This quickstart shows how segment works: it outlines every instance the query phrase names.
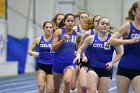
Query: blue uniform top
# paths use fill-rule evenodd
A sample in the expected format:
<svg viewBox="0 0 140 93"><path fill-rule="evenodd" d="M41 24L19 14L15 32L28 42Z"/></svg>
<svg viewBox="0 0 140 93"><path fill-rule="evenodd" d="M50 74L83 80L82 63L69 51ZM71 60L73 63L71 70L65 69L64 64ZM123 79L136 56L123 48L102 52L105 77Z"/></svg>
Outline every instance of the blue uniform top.
<svg viewBox="0 0 140 93"><path fill-rule="evenodd" d="M91 63L89 63L91 67L104 68L106 68L105 64L111 61L112 61L113 51L114 53L114 47L112 45L108 45L106 44L108 40L111 36L111 35L109 32L107 39L104 41L100 41L98 37L98 33L97 32L94 36L94 39L92 45L90 45L88 50L87 51L88 55L90 55L89 58L89 62Z"/></svg>
<svg viewBox="0 0 140 93"><path fill-rule="evenodd" d="M133 69L140 70L140 41L139 43L133 44L128 44L124 45L124 53L119 63L119 66L122 67L130 69ZM140 30L136 29L133 24L134 23L130 22L130 32L128 36L128 38L123 38L126 39L130 39L136 37L140 37Z"/></svg>
<svg viewBox="0 0 140 93"><path fill-rule="evenodd" d="M88 51L90 51L89 48L90 50L89 46L85 51L85 55L87 58L88 60L90 55L88 55ZM95 34L94 29L91 29L90 34L93 35Z"/></svg>
<svg viewBox="0 0 140 93"><path fill-rule="evenodd" d="M93 30L92 28L90 34L93 35L95 34L94 28Z"/></svg>
<svg viewBox="0 0 140 93"><path fill-rule="evenodd" d="M77 25L77 33L78 31L81 35L82 36L83 36L85 32L81 31L80 27L81 26Z"/></svg>
<svg viewBox="0 0 140 93"><path fill-rule="evenodd" d="M57 62L64 63L73 63L73 61L75 57L74 53L75 55L75 48L77 39L76 36L76 31L73 30L72 34L69 34L70 38L69 38L59 47L55 53L55 62L59 63ZM62 31L60 37L60 41L66 33L65 28L62 28Z"/></svg>
<svg viewBox="0 0 140 93"><path fill-rule="evenodd" d="M39 62L37 63L46 64L53 64L54 60L53 57L54 59L54 53L51 49L53 38L51 38L51 40L47 42L44 40L44 36L41 36L41 38L38 46L39 52L40 53L39 56Z"/></svg>

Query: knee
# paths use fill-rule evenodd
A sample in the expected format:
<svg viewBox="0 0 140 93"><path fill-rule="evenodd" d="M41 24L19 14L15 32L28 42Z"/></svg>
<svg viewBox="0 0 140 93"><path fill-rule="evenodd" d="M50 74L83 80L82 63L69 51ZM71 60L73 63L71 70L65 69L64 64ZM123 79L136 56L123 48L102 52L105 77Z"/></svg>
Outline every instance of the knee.
<svg viewBox="0 0 140 93"><path fill-rule="evenodd" d="M45 85L43 84L38 84L38 88L39 90L44 91L45 87Z"/></svg>
<svg viewBox="0 0 140 93"><path fill-rule="evenodd" d="M70 81L69 80L65 80L64 83L66 85L70 85Z"/></svg>
<svg viewBox="0 0 140 93"><path fill-rule="evenodd" d="M89 93L98 93L96 89L94 88L90 88L89 91Z"/></svg>
<svg viewBox="0 0 140 93"><path fill-rule="evenodd" d="M54 88L52 87L48 88L47 88L46 92L47 90L47 93L53 93L54 92Z"/></svg>
<svg viewBox="0 0 140 93"><path fill-rule="evenodd" d="M87 90L87 86L81 86L82 91L83 90ZM91 93L92 93L92 92L91 91Z"/></svg>
<svg viewBox="0 0 140 93"><path fill-rule="evenodd" d="M47 93L54 93L54 90L52 89L48 90L47 89Z"/></svg>
<svg viewBox="0 0 140 93"><path fill-rule="evenodd" d="M84 83L80 83L80 88L83 90L87 90L87 83L86 82Z"/></svg>
<svg viewBox="0 0 140 93"><path fill-rule="evenodd" d="M65 78L64 81L65 84L69 85L71 81L71 79L69 78Z"/></svg>

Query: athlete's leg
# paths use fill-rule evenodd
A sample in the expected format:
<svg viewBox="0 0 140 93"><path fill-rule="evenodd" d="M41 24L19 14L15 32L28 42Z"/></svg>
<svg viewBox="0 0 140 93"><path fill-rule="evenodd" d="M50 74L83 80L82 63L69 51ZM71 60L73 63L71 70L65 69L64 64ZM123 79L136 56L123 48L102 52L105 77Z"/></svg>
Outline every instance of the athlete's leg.
<svg viewBox="0 0 140 93"><path fill-rule="evenodd" d="M119 75L116 76L117 88L117 93L128 93L129 92L129 88L131 80L127 77Z"/></svg>
<svg viewBox="0 0 140 93"><path fill-rule="evenodd" d="M45 85L46 77L46 73L42 70L37 70L36 73L37 80L38 86L38 93L44 93Z"/></svg>
<svg viewBox="0 0 140 93"><path fill-rule="evenodd" d="M132 81L133 89L134 89L134 93L139 93L140 91L140 75L139 75L135 77L134 77Z"/></svg>

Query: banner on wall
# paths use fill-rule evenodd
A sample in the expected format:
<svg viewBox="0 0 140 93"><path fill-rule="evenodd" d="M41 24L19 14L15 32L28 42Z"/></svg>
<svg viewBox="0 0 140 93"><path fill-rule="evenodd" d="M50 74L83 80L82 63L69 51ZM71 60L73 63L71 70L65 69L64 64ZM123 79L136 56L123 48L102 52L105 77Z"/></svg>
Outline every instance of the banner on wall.
<svg viewBox="0 0 140 93"><path fill-rule="evenodd" d="M0 20L0 63L4 63L6 60L6 45L7 41L6 30L6 26L5 22Z"/></svg>
<svg viewBox="0 0 140 93"><path fill-rule="evenodd" d="M6 0L0 0L0 15L2 18L5 14L5 2L4 1Z"/></svg>

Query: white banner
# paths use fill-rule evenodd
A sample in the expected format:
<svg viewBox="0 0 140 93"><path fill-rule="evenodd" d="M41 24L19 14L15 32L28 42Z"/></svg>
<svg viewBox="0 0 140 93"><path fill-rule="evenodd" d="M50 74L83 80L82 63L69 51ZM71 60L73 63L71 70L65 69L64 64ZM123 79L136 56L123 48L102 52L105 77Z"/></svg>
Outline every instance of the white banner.
<svg viewBox="0 0 140 93"><path fill-rule="evenodd" d="M2 63L6 62L6 47L7 45L6 46L7 41L6 28L6 22L2 20L2 22L0 19L0 63Z"/></svg>

